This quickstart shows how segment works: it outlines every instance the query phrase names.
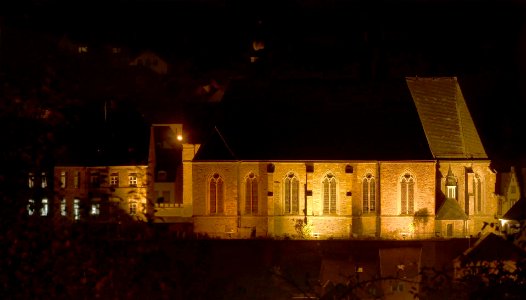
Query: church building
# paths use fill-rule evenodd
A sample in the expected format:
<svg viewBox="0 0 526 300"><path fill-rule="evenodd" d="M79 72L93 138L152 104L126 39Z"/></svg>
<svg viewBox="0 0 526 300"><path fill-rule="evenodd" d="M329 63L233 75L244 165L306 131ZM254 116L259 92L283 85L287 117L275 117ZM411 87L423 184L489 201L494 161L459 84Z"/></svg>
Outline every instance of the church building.
<svg viewBox="0 0 526 300"><path fill-rule="evenodd" d="M456 77L427 78L409 77L402 81L371 87L340 81L308 80L234 81L223 97L221 118L202 145L183 145L182 156L183 179L182 206L190 207L194 232L218 238L362 238L417 239L476 236L494 229L483 225L495 221L498 205L495 189L496 173L492 169Z"/></svg>

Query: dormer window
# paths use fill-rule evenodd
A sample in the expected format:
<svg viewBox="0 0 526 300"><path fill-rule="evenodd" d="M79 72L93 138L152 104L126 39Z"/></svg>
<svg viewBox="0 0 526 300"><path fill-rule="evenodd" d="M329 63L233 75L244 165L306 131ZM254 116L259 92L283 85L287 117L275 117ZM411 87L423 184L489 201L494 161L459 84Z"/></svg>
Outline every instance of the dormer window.
<svg viewBox="0 0 526 300"><path fill-rule="evenodd" d="M449 167L447 176L446 177L445 187L446 189L446 197L449 199L457 199L457 180L453 173L452 172L451 167Z"/></svg>

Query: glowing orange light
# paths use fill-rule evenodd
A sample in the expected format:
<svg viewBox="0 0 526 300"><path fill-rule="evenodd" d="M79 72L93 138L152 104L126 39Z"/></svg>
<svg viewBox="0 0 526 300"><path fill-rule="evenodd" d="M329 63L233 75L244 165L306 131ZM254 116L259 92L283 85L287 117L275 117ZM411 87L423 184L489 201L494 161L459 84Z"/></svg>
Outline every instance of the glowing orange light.
<svg viewBox="0 0 526 300"><path fill-rule="evenodd" d="M182 135L177 135L177 139L178 141L182 141L183 138Z"/></svg>

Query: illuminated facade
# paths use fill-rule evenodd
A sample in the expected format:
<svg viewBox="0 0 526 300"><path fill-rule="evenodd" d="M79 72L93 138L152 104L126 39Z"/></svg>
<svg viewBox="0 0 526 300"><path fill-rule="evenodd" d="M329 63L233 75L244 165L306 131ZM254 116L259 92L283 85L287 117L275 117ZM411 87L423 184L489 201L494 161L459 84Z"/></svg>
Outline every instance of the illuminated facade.
<svg viewBox="0 0 526 300"><path fill-rule="evenodd" d="M54 213L58 216L68 218L75 221L87 219L106 221L114 221L120 212L125 212L135 219L140 220L146 220L148 215L153 213L148 194L149 178L147 166L95 166L91 167L67 166L57 166L55 170L55 192Z"/></svg>
<svg viewBox="0 0 526 300"><path fill-rule="evenodd" d="M422 135L404 140L389 134L382 140L374 140L383 137L367 133L361 136L353 127L352 118L344 119L349 127L338 127L342 132L350 128L350 137L360 142L352 144L348 153L332 155L334 159L313 155L319 148L300 148L294 153L296 144L279 145L282 152L288 154L281 157L274 152L258 152L258 147L273 147L269 144L251 144L251 138L259 133L257 125L249 126L247 131L241 132L241 141L234 141L236 126L224 125L225 131L216 130L196 153L190 146L187 151L183 150L184 161L192 167L185 169L184 177L192 179L183 191L185 202L193 207L194 232L220 238L277 237L336 238L359 238L364 237L401 239L475 236L492 229L483 224L494 221L498 206L495 191L496 174L492 169L455 78L407 78L406 83L409 90L417 123L409 123L410 117L403 119L387 114L381 119L400 123L389 123L394 133L415 128L422 131ZM374 158L364 149L368 146L375 146L388 153ZM284 143L269 127L261 126L268 133L267 141L274 139ZM316 146L331 148L330 143L319 144L310 136ZM350 153L358 148L364 153L363 157ZM283 129L282 135L293 133L295 128ZM387 141L392 148L381 147ZM350 159L339 159L347 155ZM362 107L372 106L367 103Z"/></svg>

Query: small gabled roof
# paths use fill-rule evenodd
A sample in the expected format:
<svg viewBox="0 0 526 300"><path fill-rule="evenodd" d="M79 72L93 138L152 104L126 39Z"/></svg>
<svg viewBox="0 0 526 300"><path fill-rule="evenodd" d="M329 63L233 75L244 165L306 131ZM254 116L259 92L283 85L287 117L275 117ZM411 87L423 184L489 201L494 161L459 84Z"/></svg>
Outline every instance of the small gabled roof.
<svg viewBox="0 0 526 300"><path fill-rule="evenodd" d="M407 77L406 81L417 108L418 113L424 129L428 143L435 158L475 158L488 159L478 133L467 106L456 77L425 78L413 77Z"/></svg>
<svg viewBox="0 0 526 300"><path fill-rule="evenodd" d="M452 198L446 198L446 199L438 211L435 219L438 220L466 220L469 218L468 217L462 209L456 200Z"/></svg>
<svg viewBox="0 0 526 300"><path fill-rule="evenodd" d="M221 105L220 118L215 123L221 134L222 138L220 142L204 142L195 160L230 160L233 156L229 152L235 153L235 158L241 160L432 160L433 158L414 104L404 81L385 82L382 86L373 88L366 86L359 82L347 80L310 79L290 79L258 80L244 79L232 81L223 98ZM225 143L231 151L224 151ZM217 136L210 137L217 140Z"/></svg>
<svg viewBox="0 0 526 300"><path fill-rule="evenodd" d="M506 220L510 220L519 221L526 220L526 198L522 197L502 216L502 219Z"/></svg>
<svg viewBox="0 0 526 300"><path fill-rule="evenodd" d="M454 260L459 261L463 263L483 261L492 261L496 260L501 261L509 260L516 261L525 256L524 251L511 242L493 233L488 233L483 236L470 248Z"/></svg>

